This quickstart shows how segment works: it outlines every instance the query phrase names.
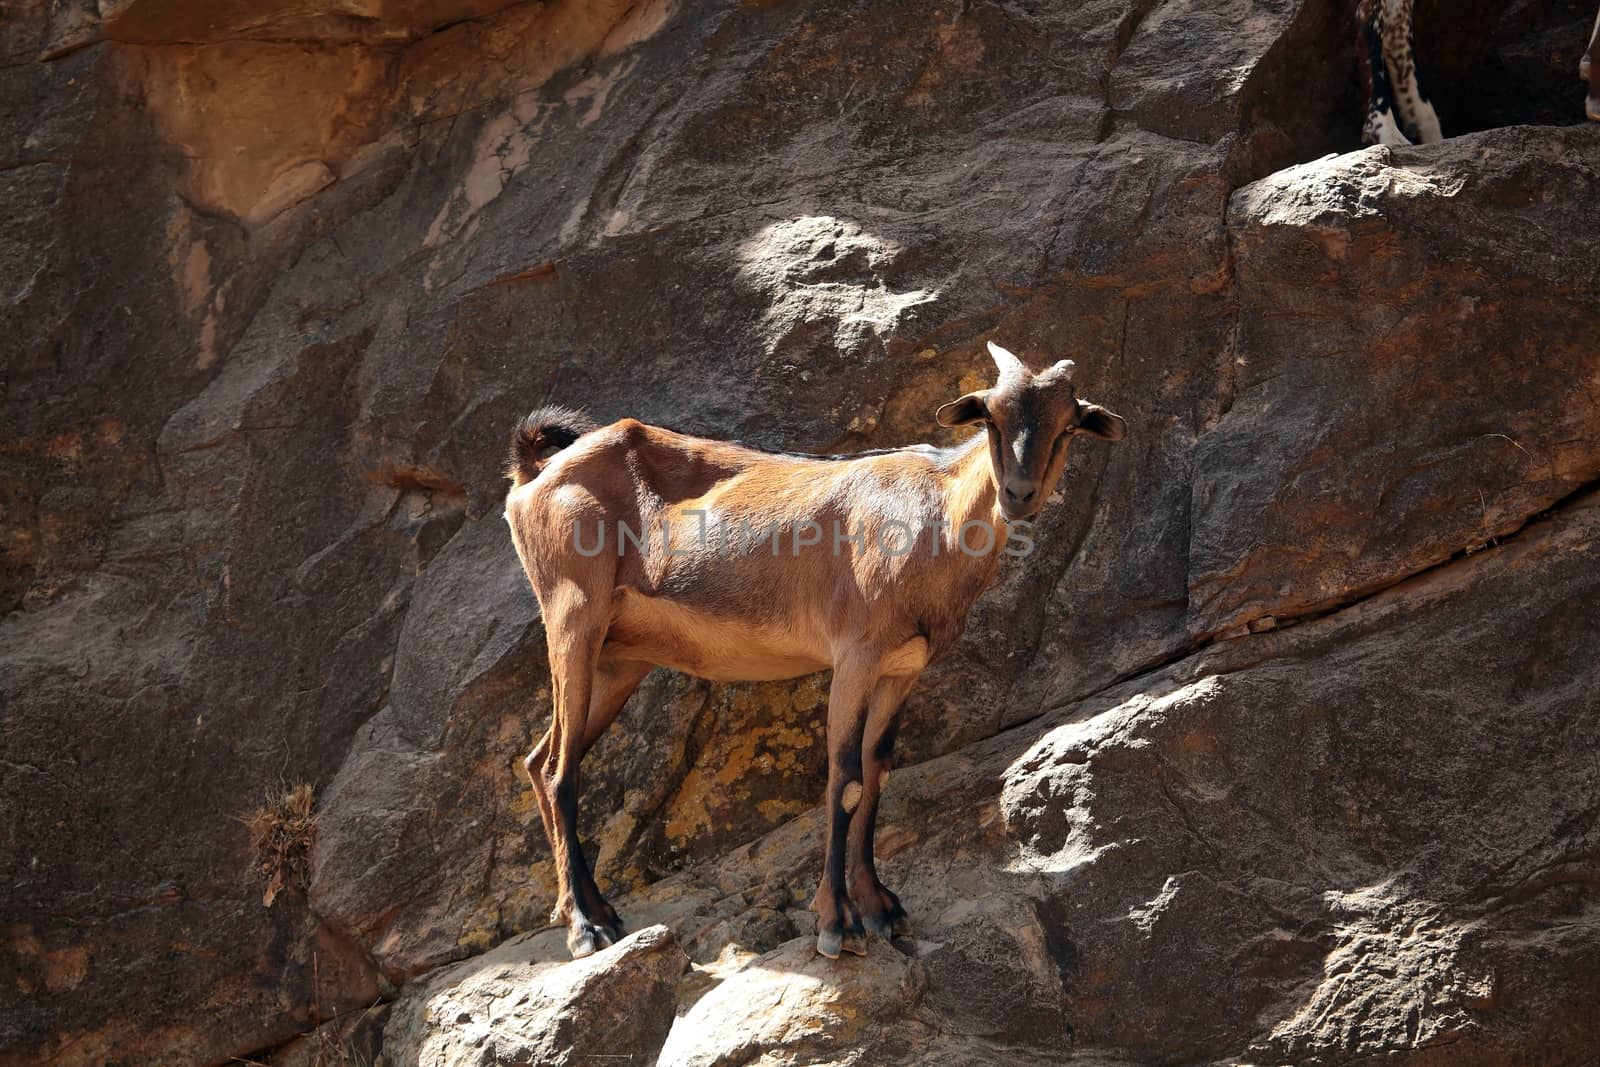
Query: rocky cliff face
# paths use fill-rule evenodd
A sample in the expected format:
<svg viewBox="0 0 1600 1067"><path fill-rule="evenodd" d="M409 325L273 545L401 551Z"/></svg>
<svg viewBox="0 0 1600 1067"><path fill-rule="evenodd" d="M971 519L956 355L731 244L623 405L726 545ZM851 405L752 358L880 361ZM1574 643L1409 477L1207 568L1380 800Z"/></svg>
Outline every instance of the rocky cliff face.
<svg viewBox="0 0 1600 1067"><path fill-rule="evenodd" d="M1545 125L1582 118L1576 63L1593 15L1583 4L1421 6L1422 58L1453 140L1435 148L1354 151L1360 113L1342 5L1327 0L1009 5L977 3L203 3L124 0L16 5L0 20L5 414L0 440L1 1063L310 1063L378 1043L392 1063L775 1062L1576 1063L1600 1044L1592 993L1600 979L1600 411L1599 128ZM917 938L832 964L811 956L826 681L719 687L658 672L586 763L585 833L636 937L590 961L563 964L539 819L514 767L548 715L542 629L499 517L501 441L515 417L545 399L785 448L835 450L942 439L931 410L986 377L990 337L1033 360L1075 357L1085 393L1129 418L1122 446L1076 450L1034 555L1010 567L974 611L968 638L913 696L879 832L883 872L910 907ZM315 787L317 834L276 861L253 853L249 815L296 780Z"/></svg>

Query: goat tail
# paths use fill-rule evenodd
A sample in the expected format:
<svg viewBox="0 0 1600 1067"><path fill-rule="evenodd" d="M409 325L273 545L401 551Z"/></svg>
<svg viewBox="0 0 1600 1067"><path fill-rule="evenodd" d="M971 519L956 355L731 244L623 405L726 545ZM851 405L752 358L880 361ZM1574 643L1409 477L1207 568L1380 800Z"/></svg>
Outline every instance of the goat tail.
<svg viewBox="0 0 1600 1067"><path fill-rule="evenodd" d="M545 406L537 409L518 422L511 436L506 474L514 488L534 480L554 454L569 446L585 434L599 428L599 424L582 412L561 406Z"/></svg>

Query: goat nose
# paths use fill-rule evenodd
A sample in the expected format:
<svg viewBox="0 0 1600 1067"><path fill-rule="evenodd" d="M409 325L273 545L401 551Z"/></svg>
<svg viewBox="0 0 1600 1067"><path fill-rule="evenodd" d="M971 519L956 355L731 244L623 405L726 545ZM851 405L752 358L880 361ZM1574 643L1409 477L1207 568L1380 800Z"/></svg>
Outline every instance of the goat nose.
<svg viewBox="0 0 1600 1067"><path fill-rule="evenodd" d="M1023 484L1006 484L1005 493L1008 501L1020 505L1025 505L1031 502L1037 495L1038 485L1031 486Z"/></svg>

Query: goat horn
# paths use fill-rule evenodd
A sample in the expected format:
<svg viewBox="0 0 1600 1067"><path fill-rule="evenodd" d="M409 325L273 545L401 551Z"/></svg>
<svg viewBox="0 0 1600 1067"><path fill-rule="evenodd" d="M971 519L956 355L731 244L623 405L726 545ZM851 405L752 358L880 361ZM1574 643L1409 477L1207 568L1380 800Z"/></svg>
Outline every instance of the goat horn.
<svg viewBox="0 0 1600 1067"><path fill-rule="evenodd" d="M1057 362L1045 373L1053 377L1058 377L1066 380L1070 380L1073 374L1075 367L1074 361L1068 359L1064 359Z"/></svg>
<svg viewBox="0 0 1600 1067"><path fill-rule="evenodd" d="M991 341L986 346L999 371L999 383L1003 384L1014 379L1024 379L1027 375L1027 369L1020 359L1010 351Z"/></svg>

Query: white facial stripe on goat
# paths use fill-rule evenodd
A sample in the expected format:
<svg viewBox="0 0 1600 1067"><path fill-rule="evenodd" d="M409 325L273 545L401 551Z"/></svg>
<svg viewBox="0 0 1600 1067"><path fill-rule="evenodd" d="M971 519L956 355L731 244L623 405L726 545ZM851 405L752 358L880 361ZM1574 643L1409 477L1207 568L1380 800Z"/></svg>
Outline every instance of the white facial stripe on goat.
<svg viewBox="0 0 1600 1067"><path fill-rule="evenodd" d="M1012 445L1013 457L1020 468L1025 462L1025 456L1031 432L1030 428L1023 428L1014 437Z"/></svg>

